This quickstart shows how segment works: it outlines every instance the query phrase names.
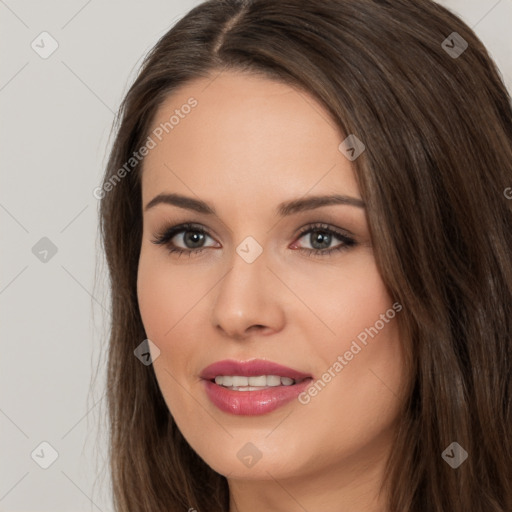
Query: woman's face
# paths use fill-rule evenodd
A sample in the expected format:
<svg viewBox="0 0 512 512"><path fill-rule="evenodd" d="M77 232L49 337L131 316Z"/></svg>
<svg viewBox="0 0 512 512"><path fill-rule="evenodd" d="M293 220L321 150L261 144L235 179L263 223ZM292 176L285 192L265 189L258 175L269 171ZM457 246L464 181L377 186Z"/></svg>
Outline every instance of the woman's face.
<svg viewBox="0 0 512 512"><path fill-rule="evenodd" d="M152 364L168 408L187 441L208 465L231 480L300 478L310 483L312 474L350 482L360 474L375 478L388 452L403 385L403 360L398 334L399 306L388 294L376 266L365 211L350 160L339 149L342 138L325 109L309 95L265 78L225 71L213 80L199 79L171 95L157 112L142 175L143 235L138 274L138 298L146 335L161 351ZM286 370L254 365L214 368L205 378L204 369L218 361L250 362L256 359L275 363L302 374L289 386ZM331 204L306 202L313 197L339 195L351 199ZM170 228L186 223L194 224L169 235L165 243L152 243ZM275 376L248 381L217 378L219 385L209 381L216 376L259 376ZM256 390L226 389L228 384L257 386ZM171 193L186 198L174 202L163 197ZM305 374L311 379L298 382Z"/></svg>

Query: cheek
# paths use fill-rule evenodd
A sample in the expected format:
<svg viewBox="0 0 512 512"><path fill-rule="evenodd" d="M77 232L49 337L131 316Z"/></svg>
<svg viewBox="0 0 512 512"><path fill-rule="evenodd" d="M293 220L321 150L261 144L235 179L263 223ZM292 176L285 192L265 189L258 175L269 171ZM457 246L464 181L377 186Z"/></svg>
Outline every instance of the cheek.
<svg viewBox="0 0 512 512"><path fill-rule="evenodd" d="M140 256L137 280L137 292L139 308L141 316L148 338L154 340L161 339L166 331L171 327L170 321L173 319L168 318L167 311L173 311L173 306L172 302L174 294L170 288L166 286L165 269L155 258L151 258L142 251Z"/></svg>
<svg viewBox="0 0 512 512"><path fill-rule="evenodd" d="M149 339L153 338L164 342L171 339L175 325L182 321L194 304L198 302L205 292L207 285L199 272L188 272L168 261L166 253L160 254L153 251L145 251L143 246L140 258L137 279L137 292L139 308L144 326Z"/></svg>
<svg viewBox="0 0 512 512"><path fill-rule="evenodd" d="M181 272L171 266L165 257L143 249L140 256L137 280L137 292L139 308L146 335L160 350L159 357L154 360L153 369L168 409L181 418L188 414L186 407L191 405L186 402L187 395L183 395L181 386L176 386L176 381L183 382L182 372L189 373L188 367L194 349L189 342L181 343L186 328L187 314L198 299L194 299L193 295L197 295L196 286Z"/></svg>
<svg viewBox="0 0 512 512"><path fill-rule="evenodd" d="M310 349L314 351L323 364L323 370L343 376L331 379L327 374L325 379L334 384L329 384L330 392L323 394L325 398L332 393L331 399L336 400L335 393L352 389L350 394L341 393L355 411L363 403L373 402L373 398L389 394L386 387L395 392L400 389L403 357L399 334L397 318L400 313L401 307L397 305L393 309L393 302L378 271L374 258L368 254L359 254L357 258L346 260L346 266L335 269L328 278L319 271L318 275L310 275L307 282L303 281L303 289L299 292L308 297L311 308L316 314L317 318L310 315L302 317L300 326L302 331L310 341ZM318 284L314 287L310 286L313 279Z"/></svg>
<svg viewBox="0 0 512 512"><path fill-rule="evenodd" d="M294 292L315 315L297 315L296 321L303 322L303 327L309 325L317 329L318 335L313 339L328 350L334 348L340 349L339 344L356 336L364 329L374 324L391 306L392 301L379 273L371 251L360 251L347 256L339 265L325 266L312 266L294 269L290 281L294 283Z"/></svg>

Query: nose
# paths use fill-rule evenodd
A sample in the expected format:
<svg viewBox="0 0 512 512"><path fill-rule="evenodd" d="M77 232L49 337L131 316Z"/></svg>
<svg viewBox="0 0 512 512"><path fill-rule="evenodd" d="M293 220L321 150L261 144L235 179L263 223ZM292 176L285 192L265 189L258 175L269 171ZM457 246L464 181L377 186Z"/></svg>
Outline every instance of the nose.
<svg viewBox="0 0 512 512"><path fill-rule="evenodd" d="M231 269L224 276L219 284L212 311L212 323L215 329L221 332L225 336L240 341L255 335L267 335L282 330L285 320L284 301L280 299L285 291L282 284L268 268L264 252L252 263L247 262L235 252Z"/></svg>

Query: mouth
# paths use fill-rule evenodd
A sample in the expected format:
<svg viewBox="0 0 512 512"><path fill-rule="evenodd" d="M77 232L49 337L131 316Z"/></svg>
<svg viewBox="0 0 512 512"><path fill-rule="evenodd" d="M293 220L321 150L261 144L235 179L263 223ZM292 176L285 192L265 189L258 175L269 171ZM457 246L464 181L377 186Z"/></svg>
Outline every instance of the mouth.
<svg viewBox="0 0 512 512"><path fill-rule="evenodd" d="M251 360L246 362L230 360L225 360L213 364L205 368L200 376L203 381L205 392L212 403L223 412L238 415L259 415L268 413L290 402L306 389L314 378L310 375L266 360Z"/></svg>
<svg viewBox="0 0 512 512"><path fill-rule="evenodd" d="M240 375L219 375L209 381L227 389L238 391L256 391L283 386L292 386L300 383L307 379L311 380L311 377L296 379L284 376L276 375L244 376Z"/></svg>

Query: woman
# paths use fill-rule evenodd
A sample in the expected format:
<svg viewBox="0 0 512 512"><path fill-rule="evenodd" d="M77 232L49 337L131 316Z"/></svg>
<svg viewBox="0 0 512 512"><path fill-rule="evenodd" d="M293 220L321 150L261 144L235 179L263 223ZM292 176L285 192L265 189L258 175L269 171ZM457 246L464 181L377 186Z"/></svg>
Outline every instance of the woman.
<svg viewBox="0 0 512 512"><path fill-rule="evenodd" d="M118 130L101 189L101 232L111 278L112 314L108 370L111 473L116 511L243 511L257 510L463 512L512 511L511 377L512 373L512 204L507 193L512 183L512 113L510 97L492 60L470 27L433 1L324 0L310 3L297 0L211 0L197 6L164 35L148 55L120 110Z"/></svg>

